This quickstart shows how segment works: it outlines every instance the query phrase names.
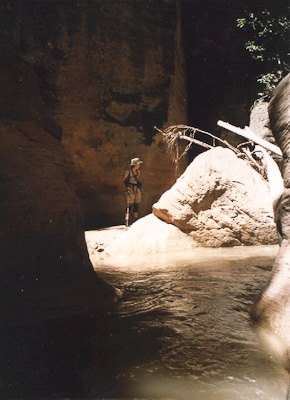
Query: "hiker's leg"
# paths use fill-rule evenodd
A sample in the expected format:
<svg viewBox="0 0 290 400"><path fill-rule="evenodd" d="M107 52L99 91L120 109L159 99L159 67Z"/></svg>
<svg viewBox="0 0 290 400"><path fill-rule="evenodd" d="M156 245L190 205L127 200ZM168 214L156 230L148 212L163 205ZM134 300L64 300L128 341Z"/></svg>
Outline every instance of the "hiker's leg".
<svg viewBox="0 0 290 400"><path fill-rule="evenodd" d="M127 196L127 202L129 202L129 213L131 213L133 209L133 205L135 201L135 196L134 187L133 189L131 185L129 188L129 190Z"/></svg>
<svg viewBox="0 0 290 400"><path fill-rule="evenodd" d="M134 204L129 204L129 207L126 206L126 211L125 212L127 215L127 210L128 210L130 214L134 208L133 205Z"/></svg>
<svg viewBox="0 0 290 400"><path fill-rule="evenodd" d="M134 218L136 218L137 220L138 217L139 203L134 203L133 206L133 214Z"/></svg>
<svg viewBox="0 0 290 400"><path fill-rule="evenodd" d="M126 203L125 220L125 225L128 226L129 226L130 212L132 211L133 207L134 200L135 198L135 194L133 191L131 187L130 187L128 191L128 193L126 193Z"/></svg>
<svg viewBox="0 0 290 400"><path fill-rule="evenodd" d="M141 201L141 190L138 188L136 188L135 193L135 197L134 201L133 212L134 218L138 218L139 205Z"/></svg>

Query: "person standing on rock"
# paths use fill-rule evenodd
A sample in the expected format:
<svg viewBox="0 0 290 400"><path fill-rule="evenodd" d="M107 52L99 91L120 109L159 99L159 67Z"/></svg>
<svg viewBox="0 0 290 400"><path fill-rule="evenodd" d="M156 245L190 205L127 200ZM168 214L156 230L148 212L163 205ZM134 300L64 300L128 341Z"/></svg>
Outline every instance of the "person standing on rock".
<svg viewBox="0 0 290 400"><path fill-rule="evenodd" d="M133 216L136 221L138 217L139 204L141 203L142 193L142 185L140 179L140 167L143 162L138 158L132 158L129 169L125 171L122 181L122 186L126 192L126 196L127 204L125 218L126 226L130 225L129 224L129 216L131 211L133 210Z"/></svg>

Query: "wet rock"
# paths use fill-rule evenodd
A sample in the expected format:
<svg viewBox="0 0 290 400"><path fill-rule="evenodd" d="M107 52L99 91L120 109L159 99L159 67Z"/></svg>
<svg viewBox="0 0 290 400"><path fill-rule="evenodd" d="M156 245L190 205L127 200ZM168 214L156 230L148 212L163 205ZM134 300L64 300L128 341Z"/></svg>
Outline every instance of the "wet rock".
<svg viewBox="0 0 290 400"><path fill-rule="evenodd" d="M85 231L85 237L87 246L91 261L94 265L98 261L100 253L104 252L108 245L117 238L125 233L129 229L123 225L118 226L114 226L97 230Z"/></svg>
<svg viewBox="0 0 290 400"><path fill-rule="evenodd" d="M273 211L268 184L260 175L244 161L238 158L231 150L219 147L201 154L191 163L184 173L169 190L162 195L158 202L153 205L153 213L162 220L177 227L200 245L212 247L246 245L273 244L277 242L276 228L273 218Z"/></svg>

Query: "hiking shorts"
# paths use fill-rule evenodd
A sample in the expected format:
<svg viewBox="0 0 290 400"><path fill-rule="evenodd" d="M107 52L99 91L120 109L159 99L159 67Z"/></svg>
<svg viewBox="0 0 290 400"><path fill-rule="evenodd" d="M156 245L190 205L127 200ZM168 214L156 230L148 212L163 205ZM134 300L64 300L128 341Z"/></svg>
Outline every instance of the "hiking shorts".
<svg viewBox="0 0 290 400"><path fill-rule="evenodd" d="M141 193L141 189L134 185L135 186L131 185L129 187L129 204L131 205L135 203L136 204L140 203L141 201L141 197L142 197Z"/></svg>

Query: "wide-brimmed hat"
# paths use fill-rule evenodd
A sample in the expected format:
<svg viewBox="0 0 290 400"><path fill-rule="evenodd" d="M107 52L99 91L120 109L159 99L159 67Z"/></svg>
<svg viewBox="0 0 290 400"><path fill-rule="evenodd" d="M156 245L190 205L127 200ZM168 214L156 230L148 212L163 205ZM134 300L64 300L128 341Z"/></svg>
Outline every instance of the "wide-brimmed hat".
<svg viewBox="0 0 290 400"><path fill-rule="evenodd" d="M144 162L142 161L138 158L133 158L132 160L131 158L131 162L130 165L133 166L138 165Z"/></svg>

